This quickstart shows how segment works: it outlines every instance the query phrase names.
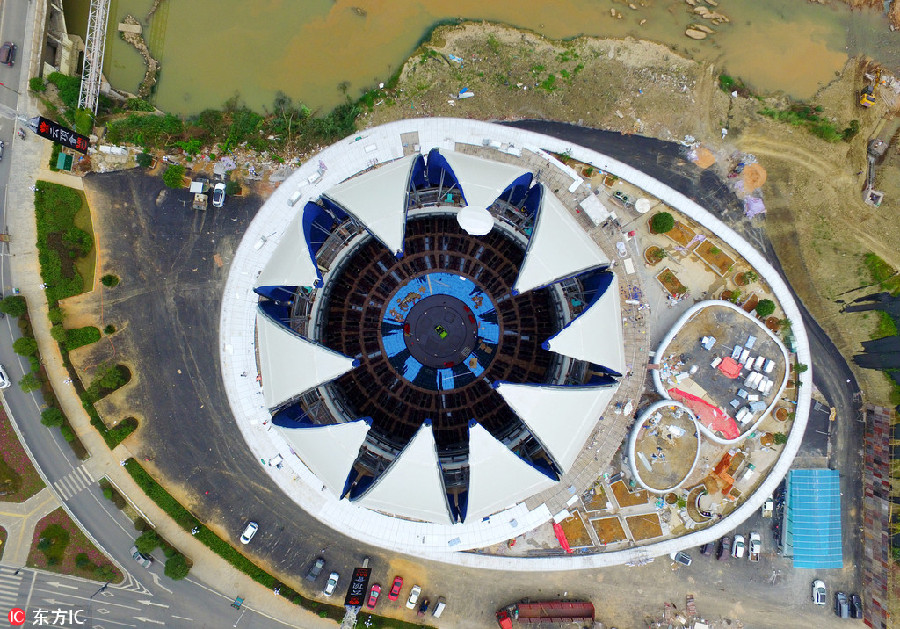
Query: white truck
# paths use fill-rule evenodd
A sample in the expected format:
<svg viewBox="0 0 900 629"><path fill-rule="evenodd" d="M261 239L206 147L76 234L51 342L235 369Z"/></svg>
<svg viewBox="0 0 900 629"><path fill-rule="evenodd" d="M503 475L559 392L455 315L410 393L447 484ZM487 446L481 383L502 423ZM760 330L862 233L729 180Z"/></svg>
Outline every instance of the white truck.
<svg viewBox="0 0 900 629"><path fill-rule="evenodd" d="M750 561L758 562L761 549L761 540L759 532L751 532L749 536L748 557Z"/></svg>

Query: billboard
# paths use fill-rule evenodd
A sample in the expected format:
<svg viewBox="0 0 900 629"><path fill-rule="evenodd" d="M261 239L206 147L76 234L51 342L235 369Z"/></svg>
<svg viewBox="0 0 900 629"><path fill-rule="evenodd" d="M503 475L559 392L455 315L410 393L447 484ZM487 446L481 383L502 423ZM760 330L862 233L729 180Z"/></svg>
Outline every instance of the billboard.
<svg viewBox="0 0 900 629"><path fill-rule="evenodd" d="M88 138L69 129L60 125L54 121L41 117L31 119L31 125L36 134L61 145L75 150L84 154L88 153L89 142Z"/></svg>
<svg viewBox="0 0 900 629"><path fill-rule="evenodd" d="M355 568L352 575L350 585L345 598L345 605L350 606L362 606L367 592L369 578L371 570L368 568Z"/></svg>

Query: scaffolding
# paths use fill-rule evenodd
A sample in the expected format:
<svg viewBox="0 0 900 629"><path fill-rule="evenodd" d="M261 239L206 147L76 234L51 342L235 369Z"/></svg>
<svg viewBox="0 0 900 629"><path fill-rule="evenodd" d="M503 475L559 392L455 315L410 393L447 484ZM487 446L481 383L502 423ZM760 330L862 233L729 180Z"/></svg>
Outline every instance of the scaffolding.
<svg viewBox="0 0 900 629"><path fill-rule="evenodd" d="M91 110L96 116L99 98L105 49L106 32L109 14L109 8L110 0L91 0L91 4L88 19L87 34L85 46L81 85L79 95L78 107Z"/></svg>

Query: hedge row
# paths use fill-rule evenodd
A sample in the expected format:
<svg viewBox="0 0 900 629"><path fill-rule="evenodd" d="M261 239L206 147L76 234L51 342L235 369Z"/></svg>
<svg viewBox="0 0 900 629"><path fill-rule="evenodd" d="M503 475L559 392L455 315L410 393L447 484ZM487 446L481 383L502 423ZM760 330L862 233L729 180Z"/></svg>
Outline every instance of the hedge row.
<svg viewBox="0 0 900 629"><path fill-rule="evenodd" d="M309 609L318 611L322 617L327 617L340 621L344 616L345 612L344 608L333 605L322 604L304 597L292 589L284 585L280 581L257 566L249 559L240 553L227 542L202 525L195 537L230 564L257 582L270 589L279 586L281 595L294 603ZM194 516L146 472L134 458L127 460L125 467L142 491L181 526L184 530L189 531L202 523Z"/></svg>

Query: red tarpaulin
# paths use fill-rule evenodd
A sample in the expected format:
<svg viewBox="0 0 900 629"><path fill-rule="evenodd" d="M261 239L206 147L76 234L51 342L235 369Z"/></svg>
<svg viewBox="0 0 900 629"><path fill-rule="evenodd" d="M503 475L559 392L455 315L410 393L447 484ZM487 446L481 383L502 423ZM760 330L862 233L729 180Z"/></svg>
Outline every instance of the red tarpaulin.
<svg viewBox="0 0 900 629"><path fill-rule="evenodd" d="M718 368L725 376L731 379L736 379L740 374L742 367L742 365L730 357L725 357L719 365Z"/></svg>
<svg viewBox="0 0 900 629"><path fill-rule="evenodd" d="M572 553L573 552L569 544L565 534L560 524L554 522L553 527L556 536L563 549L568 553Z"/></svg>
<svg viewBox="0 0 900 629"><path fill-rule="evenodd" d="M702 424L714 432L719 431L725 439L736 439L740 434L736 421L719 408L707 402L696 396L683 391L677 388L672 388L667 390L672 398L685 404L694 414Z"/></svg>

